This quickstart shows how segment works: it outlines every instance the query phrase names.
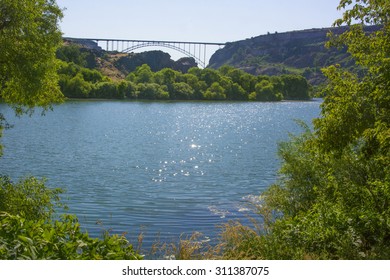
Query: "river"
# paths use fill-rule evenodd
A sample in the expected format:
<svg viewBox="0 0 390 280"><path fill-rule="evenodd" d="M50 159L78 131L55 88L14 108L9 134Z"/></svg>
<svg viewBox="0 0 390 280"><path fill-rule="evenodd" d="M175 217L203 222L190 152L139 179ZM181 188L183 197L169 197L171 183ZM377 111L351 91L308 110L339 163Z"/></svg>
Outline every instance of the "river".
<svg viewBox="0 0 390 280"><path fill-rule="evenodd" d="M103 229L109 229L114 233L126 233L133 242L142 231L144 237L144 247L148 248L158 239L165 241L177 241L181 235L189 235L195 231L203 232L206 237L215 238L219 230L217 226L233 219L245 219L250 214L249 205L264 190L276 181L280 162L277 156L277 143L288 139L288 133L298 133L303 130L293 121L298 118L310 124L312 119L320 115L320 100L309 102L252 103L246 102L134 102L112 101L72 101L56 106L42 117L39 111L30 117L15 118L12 110L2 104L0 110L15 127L5 131L1 140L4 146L4 153L0 160L0 172L15 179L30 175L47 178L48 186L65 188L64 202L69 206L68 212L77 214L82 225L92 236L98 236Z"/></svg>

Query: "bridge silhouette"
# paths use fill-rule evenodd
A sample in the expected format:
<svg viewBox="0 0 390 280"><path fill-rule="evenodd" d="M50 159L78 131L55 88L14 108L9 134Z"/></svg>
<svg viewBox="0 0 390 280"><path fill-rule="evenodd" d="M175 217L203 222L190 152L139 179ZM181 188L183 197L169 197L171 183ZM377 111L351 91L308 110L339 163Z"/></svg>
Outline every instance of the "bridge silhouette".
<svg viewBox="0 0 390 280"><path fill-rule="evenodd" d="M106 51L121 52L126 53L130 53L138 49L148 47L158 47L169 48L180 52L188 57L193 57L198 65L204 68L208 65L206 60L208 47L215 46L221 47L227 44L225 43L203 42L195 42L173 41L151 40L139 40L117 39L88 38L80 38L64 37L63 39L80 43L86 45L90 45L95 43L97 46Z"/></svg>

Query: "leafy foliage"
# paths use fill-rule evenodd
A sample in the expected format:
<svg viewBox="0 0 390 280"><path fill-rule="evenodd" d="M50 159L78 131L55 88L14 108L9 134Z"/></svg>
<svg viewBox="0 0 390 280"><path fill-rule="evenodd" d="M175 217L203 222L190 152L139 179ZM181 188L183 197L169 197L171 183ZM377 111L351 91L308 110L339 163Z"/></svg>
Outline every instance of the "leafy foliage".
<svg viewBox="0 0 390 280"><path fill-rule="evenodd" d="M142 257L137 254L124 236L114 235L105 232L101 239L89 237L88 233L82 231L76 217L71 215L64 215L58 219L53 218L57 206L61 206L59 195L62 191L58 189L52 190L45 186L44 181L40 181L34 178L28 178L15 184L8 177L1 177L0 182L0 253L1 259L62 259L67 260L86 259L90 260L99 259L113 260L138 259Z"/></svg>
<svg viewBox="0 0 390 280"><path fill-rule="evenodd" d="M276 92L274 87L272 83L268 80L263 80L255 85L255 92L252 93L249 97L250 100L267 101L279 101L281 100L283 95L279 92Z"/></svg>
<svg viewBox="0 0 390 280"><path fill-rule="evenodd" d="M0 232L0 254L3 259L9 259L16 260L25 259L66 260L135 260L141 258L133 249L124 236L104 234L103 239L93 238L89 237L88 233L81 231L80 226L75 216L67 215L63 216L60 220L53 221L39 220L30 220L20 216L11 215L3 212L0 216L1 225Z"/></svg>
<svg viewBox="0 0 390 280"><path fill-rule="evenodd" d="M225 91L223 87L217 82L214 82L206 91L204 94L204 98L208 100L225 100L226 98Z"/></svg>
<svg viewBox="0 0 390 280"><path fill-rule="evenodd" d="M39 0L35 1L23 0L19 1L9 0L2 0L0 6L0 97L6 102L15 106L19 113L25 105L29 109L35 106L41 106L46 108L54 102L62 101L63 97L58 87L57 64L55 54L56 50L62 42L61 33L58 28L58 22L62 17L62 12L58 7L53 0Z"/></svg>
<svg viewBox="0 0 390 280"><path fill-rule="evenodd" d="M152 99L150 100L157 99L168 99L169 95L164 86L159 85L155 83L139 83L137 87L137 97L141 99Z"/></svg>
<svg viewBox="0 0 390 280"><path fill-rule="evenodd" d="M71 44L67 46L62 46L56 50L56 57L63 61L70 63L71 62L77 65L91 69L95 67L96 67L96 63L97 55L93 52L91 52L85 49L82 49L78 46L74 44Z"/></svg>
<svg viewBox="0 0 390 280"><path fill-rule="evenodd" d="M64 192L60 189L47 189L44 182L32 177L27 178L17 183L13 183L9 177L3 176L0 179L0 211L7 212L16 215L20 215L28 219L34 220L50 218L55 211L55 207L61 206L59 195Z"/></svg>

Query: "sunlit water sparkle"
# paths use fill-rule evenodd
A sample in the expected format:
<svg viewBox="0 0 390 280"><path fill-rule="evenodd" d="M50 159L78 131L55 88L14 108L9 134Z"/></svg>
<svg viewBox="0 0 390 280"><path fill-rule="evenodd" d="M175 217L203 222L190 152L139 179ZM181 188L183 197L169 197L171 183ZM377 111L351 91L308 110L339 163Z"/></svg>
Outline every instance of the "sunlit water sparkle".
<svg viewBox="0 0 390 280"><path fill-rule="evenodd" d="M232 219L245 219L249 212L249 205L265 189L277 179L277 171L280 165L277 155L277 143L288 138L288 132L297 133L302 130L293 120L300 119L308 123L319 114L319 102L242 103L184 102L162 103L101 101L97 102L87 101L83 102L70 102L57 106L43 117L38 113L30 117L15 118L11 110L4 105L0 105L0 110L15 127L4 132L2 142L5 147L3 156L0 160L1 173L9 175L14 179L28 175L47 178L50 186L61 187L67 190L66 199L70 212L77 214L83 227L93 236L99 235L102 229L111 229L115 233L127 232L130 239L134 241L140 232L144 233L144 247L148 248L158 238L165 240L177 240L181 234L188 235L197 230L214 239L218 232L217 225Z"/></svg>

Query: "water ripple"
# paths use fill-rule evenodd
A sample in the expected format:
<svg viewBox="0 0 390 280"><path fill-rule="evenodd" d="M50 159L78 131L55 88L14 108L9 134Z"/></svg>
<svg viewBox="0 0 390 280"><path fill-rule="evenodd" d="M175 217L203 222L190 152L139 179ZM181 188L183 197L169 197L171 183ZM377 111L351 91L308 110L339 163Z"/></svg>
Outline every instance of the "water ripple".
<svg viewBox="0 0 390 280"><path fill-rule="evenodd" d="M208 103L198 102L190 103L104 102L69 102L55 108L44 117L37 114L30 117L15 118L9 108L0 105L1 111L15 127L6 131L2 140L5 147L4 155L0 160L1 171L15 178L31 174L40 177L48 177L50 186L66 187L70 211L78 215L83 226L93 235L98 235L104 227L119 233L126 232L135 239L141 231L145 233L145 244L150 244L157 238L177 238L183 233L190 234L194 231L201 231L213 238L217 233L216 225L231 219L244 219L249 212L251 203L255 203L262 191L275 181L279 162L276 156L277 143L287 138L288 133L301 131L292 119L302 119L307 122L319 114L319 102L243 103Z"/></svg>

